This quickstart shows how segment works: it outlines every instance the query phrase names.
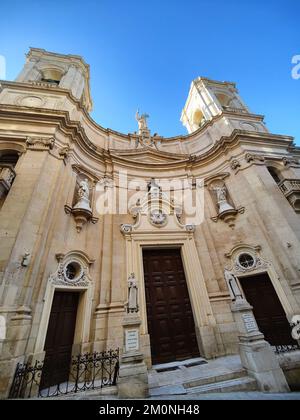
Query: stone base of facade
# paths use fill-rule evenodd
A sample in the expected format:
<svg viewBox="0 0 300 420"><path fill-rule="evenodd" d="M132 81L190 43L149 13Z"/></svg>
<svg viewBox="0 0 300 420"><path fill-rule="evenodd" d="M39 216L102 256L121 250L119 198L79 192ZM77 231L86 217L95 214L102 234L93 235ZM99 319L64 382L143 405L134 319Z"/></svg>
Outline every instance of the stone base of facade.
<svg viewBox="0 0 300 420"><path fill-rule="evenodd" d="M122 356L118 384L118 397L121 399L142 399L148 397L148 374L147 367L143 359L143 355L139 353L134 354L126 354Z"/></svg>

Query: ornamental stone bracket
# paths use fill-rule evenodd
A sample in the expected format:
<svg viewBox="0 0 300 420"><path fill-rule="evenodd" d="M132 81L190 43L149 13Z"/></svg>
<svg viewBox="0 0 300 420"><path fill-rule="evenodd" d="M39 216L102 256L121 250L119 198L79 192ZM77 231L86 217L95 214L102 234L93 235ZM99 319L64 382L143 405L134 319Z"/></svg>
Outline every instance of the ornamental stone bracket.
<svg viewBox="0 0 300 420"><path fill-rule="evenodd" d="M211 220L216 223L220 220L224 221L227 224L233 229L235 226L235 221L238 214L244 214L245 212L245 207L240 207L236 209L229 209L222 212L216 216L212 217Z"/></svg>
<svg viewBox="0 0 300 420"><path fill-rule="evenodd" d="M299 167L300 164L298 159L291 157L284 157L282 160L282 161L284 165L284 166L289 167Z"/></svg>
<svg viewBox="0 0 300 420"><path fill-rule="evenodd" d="M68 145L66 146L65 146L59 149L58 152L59 158L63 160L66 163L67 160L71 151L71 149L69 145Z"/></svg>
<svg viewBox="0 0 300 420"><path fill-rule="evenodd" d="M92 224L96 224L99 220L100 219L94 216L93 215L92 211L87 208L84 208L84 206L75 207L71 207L65 204L64 209L66 214L68 215L72 214L75 220L77 233L81 232L83 227L86 223L91 222Z"/></svg>
<svg viewBox="0 0 300 420"><path fill-rule="evenodd" d="M239 160L235 159L234 159L230 162L230 166L232 170L236 170L240 168L241 168L242 165Z"/></svg>
<svg viewBox="0 0 300 420"><path fill-rule="evenodd" d="M27 137L26 141L26 145L27 149L37 151L53 150L55 144L55 140L53 137L49 138L41 137Z"/></svg>
<svg viewBox="0 0 300 420"><path fill-rule="evenodd" d="M252 153L248 153L245 155L245 159L247 163L252 163L259 164L259 163L261 164L265 162L265 157L263 155Z"/></svg>

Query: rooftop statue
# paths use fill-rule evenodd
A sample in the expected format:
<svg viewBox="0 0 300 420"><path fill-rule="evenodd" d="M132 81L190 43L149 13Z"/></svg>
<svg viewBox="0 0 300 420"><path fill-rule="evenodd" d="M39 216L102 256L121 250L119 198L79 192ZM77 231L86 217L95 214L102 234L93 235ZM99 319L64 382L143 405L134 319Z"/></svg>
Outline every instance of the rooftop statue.
<svg viewBox="0 0 300 420"><path fill-rule="evenodd" d="M139 130L139 134L143 134L144 131L149 131L148 125L147 124L147 120L149 117L149 115L148 114L144 114L140 115L138 110L136 113L136 119L138 123Z"/></svg>

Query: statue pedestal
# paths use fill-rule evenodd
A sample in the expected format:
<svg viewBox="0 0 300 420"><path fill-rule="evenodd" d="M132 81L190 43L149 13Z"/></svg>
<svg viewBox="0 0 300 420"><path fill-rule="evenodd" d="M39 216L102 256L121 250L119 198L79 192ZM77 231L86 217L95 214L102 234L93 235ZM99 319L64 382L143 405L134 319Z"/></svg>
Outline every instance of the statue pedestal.
<svg viewBox="0 0 300 420"><path fill-rule="evenodd" d="M121 358L120 365L118 385L118 395L120 399L142 399L148 397L148 376L147 367L144 361L144 357L140 350L140 330L141 320L139 316L135 314L129 314L125 316L123 323L124 335L124 350Z"/></svg>
<svg viewBox="0 0 300 420"><path fill-rule="evenodd" d="M243 367L245 368L250 376L256 379L259 389L264 392L270 392L281 393L290 392L288 384L271 345L264 340L264 336L259 330L252 311L252 308L247 301L242 298L233 303L231 307L239 332L239 341L240 355Z"/></svg>

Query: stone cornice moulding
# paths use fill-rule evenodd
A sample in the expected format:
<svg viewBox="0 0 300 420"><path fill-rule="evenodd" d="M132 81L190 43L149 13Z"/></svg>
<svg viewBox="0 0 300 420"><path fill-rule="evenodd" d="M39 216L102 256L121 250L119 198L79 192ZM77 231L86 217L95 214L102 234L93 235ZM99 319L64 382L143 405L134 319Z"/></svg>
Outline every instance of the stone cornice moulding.
<svg viewBox="0 0 300 420"><path fill-rule="evenodd" d="M177 154L165 151L153 149L152 147L145 147L141 149L110 149L109 151L112 156L124 157L131 156L135 156L140 155L149 154L160 157L164 156L165 157L175 161L181 161L190 160L192 155L186 154Z"/></svg>
<svg viewBox="0 0 300 420"><path fill-rule="evenodd" d="M110 134L115 135L121 140L126 140L130 142L132 137L135 141L140 137L134 133L125 134L109 128L104 128L95 121L92 118L80 101L76 99L68 89L43 86L36 86L30 82L22 82L0 81L0 90L6 87L13 88L24 88L31 91L33 90L43 90L47 92L51 89L51 93L67 96L73 103L84 115L89 123L97 130L101 133L109 136ZM170 137L159 136L161 143L183 142L192 141L200 135L198 134L204 134L208 127L212 126L217 120L221 119L225 116L241 117L246 118L244 113L240 113L225 111L218 115L214 116L211 120L207 121L204 125L194 132L186 135L181 135ZM262 121L264 116L256 114L247 114L247 118Z"/></svg>
<svg viewBox="0 0 300 420"><path fill-rule="evenodd" d="M71 256L75 256L75 255L82 259L86 264L90 266L94 264L96 260L95 258L91 258L84 252L80 250L73 250L66 253L59 253L55 254L56 259L59 263Z"/></svg>
<svg viewBox="0 0 300 420"><path fill-rule="evenodd" d="M74 98L69 90L59 88L55 89L51 88L51 92L54 92L61 95L62 94L67 95L77 107L77 108L83 112L88 120L99 132L108 136L111 134L116 135L120 139L127 140L127 143L131 138L137 140L138 136L134 134L124 134L111 129L106 129L101 126L94 121L87 112L84 107L82 107L81 103ZM226 112L216 116L206 124L198 130L190 134L184 136L184 135L167 138L161 137L162 143L167 142L170 144L175 141L186 142L190 140L192 141L196 139L200 133L206 131L206 126L211 125L216 121L224 116ZM27 83L13 82L1 81L0 86L0 91L5 87L15 88L17 87L22 88L26 87L28 89L32 90L32 88L41 89L41 88L31 85L33 84ZM269 133L258 132L254 132L250 131L249 133L261 136L266 137L274 137L274 135ZM292 137L281 136L275 135L278 137L294 140ZM242 130L234 130L230 138L235 131L238 131L242 133L248 133L247 131ZM256 117L263 118L263 116L258 116L254 114L247 114L248 116L252 116ZM50 90L47 88L43 88L47 91ZM235 116L238 114L234 114Z"/></svg>
<svg viewBox="0 0 300 420"><path fill-rule="evenodd" d="M73 142L79 145L84 152L103 163L107 159L111 162L112 157L108 151L94 144L88 139L82 126L79 121L71 121L67 111L61 111L46 109L39 109L23 107L18 107L10 105L0 105L0 120L2 118L15 120L16 118L20 121L37 121L49 125L49 120L54 122L63 133L70 136ZM207 151L203 154L199 156L195 156L190 163L192 163L194 169L198 167L207 165L208 162L212 162L218 159L227 152L237 145L242 144L256 144L260 147L266 146L270 148L274 145L279 146L287 150L287 146L293 145L293 138L287 136L275 135L267 133L249 132L242 130L234 130L231 136L224 136ZM183 163L175 164L171 164L180 167ZM296 150L300 152L300 148L296 148ZM113 159L117 159L116 154Z"/></svg>
<svg viewBox="0 0 300 420"><path fill-rule="evenodd" d="M64 62L67 57L69 61L73 61L74 65L76 64L82 68L86 72L90 73L90 65L86 63L84 59L80 56L79 55L67 54L62 54L44 50L46 49L34 48L31 47L28 53L26 53L26 58L30 61L39 61L39 59L45 55L54 57L59 61L61 60L62 64L66 63Z"/></svg>

